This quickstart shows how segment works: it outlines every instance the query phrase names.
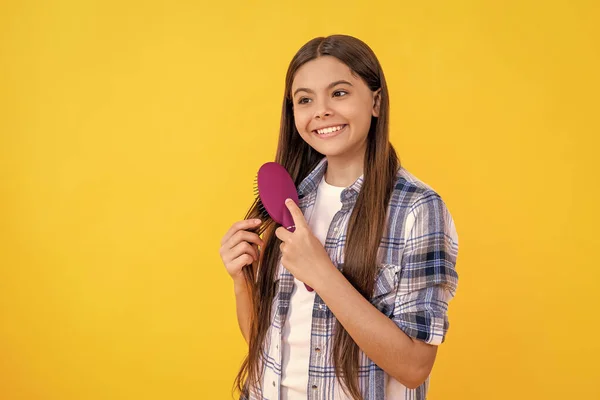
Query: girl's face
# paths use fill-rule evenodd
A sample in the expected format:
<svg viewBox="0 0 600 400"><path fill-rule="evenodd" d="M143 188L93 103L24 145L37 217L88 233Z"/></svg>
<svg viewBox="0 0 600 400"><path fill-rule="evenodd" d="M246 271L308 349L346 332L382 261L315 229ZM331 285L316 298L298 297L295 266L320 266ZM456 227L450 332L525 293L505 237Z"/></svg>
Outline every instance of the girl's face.
<svg viewBox="0 0 600 400"><path fill-rule="evenodd" d="M314 149L325 156L348 156L363 155L366 148L366 140L370 126L372 116L379 117L379 95L381 88L373 93L361 78L354 76L349 67L333 56L322 56L304 64L297 71L293 81L291 90L293 105L295 125L302 138Z"/></svg>

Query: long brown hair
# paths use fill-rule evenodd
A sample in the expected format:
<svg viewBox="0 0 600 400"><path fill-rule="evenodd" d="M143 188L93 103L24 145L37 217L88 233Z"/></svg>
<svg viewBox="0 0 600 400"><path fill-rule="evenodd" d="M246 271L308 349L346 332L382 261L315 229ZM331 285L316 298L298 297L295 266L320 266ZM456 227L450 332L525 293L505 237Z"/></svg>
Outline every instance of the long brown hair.
<svg viewBox="0 0 600 400"><path fill-rule="evenodd" d="M343 275L366 299L370 299L373 293L378 266L378 250L387 219L386 211L400 163L395 151L389 140L389 98L383 71L374 53L365 43L354 37L345 35L313 38L297 52L290 63L286 77L279 138L275 161L285 166L297 187L324 156L312 148L302 139L295 126L291 88L296 71L305 63L321 56L327 55L335 57L344 63L374 91L381 87L379 117L372 117L364 161L363 183L349 221L344 257ZM271 307L275 293L274 281L279 259L279 245L281 241L273 234L278 225L272 220L263 218L264 223L253 231L263 235L265 243L258 261L244 268L253 308L249 340L249 351L234 382L234 387L243 392L245 385L261 385L261 359L264 363L263 346L270 323ZM332 356L337 376L354 399L362 399L358 382L359 348L340 322L336 320ZM257 197L246 215L245 219L261 217Z"/></svg>

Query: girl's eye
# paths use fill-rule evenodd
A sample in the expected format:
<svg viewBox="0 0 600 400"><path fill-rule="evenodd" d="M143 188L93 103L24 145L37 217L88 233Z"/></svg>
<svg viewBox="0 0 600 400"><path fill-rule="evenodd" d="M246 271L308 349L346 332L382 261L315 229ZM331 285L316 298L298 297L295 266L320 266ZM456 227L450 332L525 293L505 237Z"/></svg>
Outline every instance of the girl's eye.
<svg viewBox="0 0 600 400"><path fill-rule="evenodd" d="M342 97L348 94L348 92L344 90L338 90L333 93L334 97ZM309 98L303 97L298 100L298 104L307 104L307 103L312 100Z"/></svg>

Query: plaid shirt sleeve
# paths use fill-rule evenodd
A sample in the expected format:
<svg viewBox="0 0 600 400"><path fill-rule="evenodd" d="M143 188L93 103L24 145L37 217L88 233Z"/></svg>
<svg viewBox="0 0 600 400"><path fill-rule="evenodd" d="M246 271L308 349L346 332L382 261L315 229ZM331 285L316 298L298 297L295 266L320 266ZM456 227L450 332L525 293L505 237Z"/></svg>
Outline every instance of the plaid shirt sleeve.
<svg viewBox="0 0 600 400"><path fill-rule="evenodd" d="M444 342L449 325L447 314L448 302L454 297L458 281L458 276L455 267L458 251L458 237L453 220L444 202L438 194L428 191L413 204L404 225L405 243L401 261L401 268L398 274L398 283L392 319L408 336L436 345Z"/></svg>

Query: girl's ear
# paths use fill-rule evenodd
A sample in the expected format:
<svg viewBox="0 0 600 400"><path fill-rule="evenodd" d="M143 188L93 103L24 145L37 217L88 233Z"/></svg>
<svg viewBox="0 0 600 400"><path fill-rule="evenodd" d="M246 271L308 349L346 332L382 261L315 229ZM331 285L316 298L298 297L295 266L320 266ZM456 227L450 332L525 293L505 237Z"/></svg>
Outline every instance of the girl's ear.
<svg viewBox="0 0 600 400"><path fill-rule="evenodd" d="M372 115L375 117L379 117L381 98L381 92L382 88L378 88L374 93L373 96L373 106Z"/></svg>

